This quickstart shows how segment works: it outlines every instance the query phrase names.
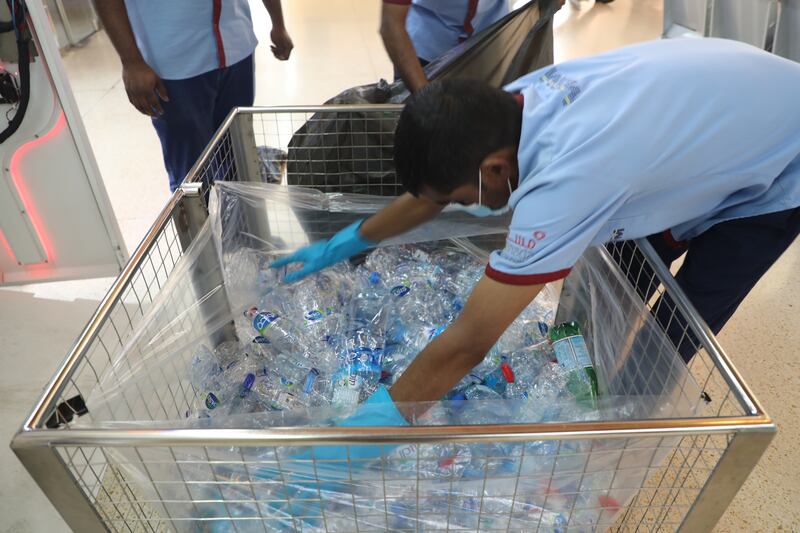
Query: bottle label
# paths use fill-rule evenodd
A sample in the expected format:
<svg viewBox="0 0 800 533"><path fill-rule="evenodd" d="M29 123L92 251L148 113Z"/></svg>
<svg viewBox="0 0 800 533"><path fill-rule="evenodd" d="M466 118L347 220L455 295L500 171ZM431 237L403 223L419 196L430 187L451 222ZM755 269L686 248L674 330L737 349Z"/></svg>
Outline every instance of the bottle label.
<svg viewBox="0 0 800 533"><path fill-rule="evenodd" d="M391 456L401 459L409 459L417 457L417 444L406 444L394 450L391 454Z"/></svg>
<svg viewBox="0 0 800 533"><path fill-rule="evenodd" d="M219 404L219 400L213 392L209 392L207 396L206 395L205 403L206 407L211 410L215 409Z"/></svg>
<svg viewBox="0 0 800 533"><path fill-rule="evenodd" d="M363 384L363 380L355 374L349 374L347 369L343 369L338 375L334 383L334 388L332 400L333 406L338 408L349 407L357 405L359 400L359 392Z"/></svg>
<svg viewBox="0 0 800 533"><path fill-rule="evenodd" d="M324 315L321 311L317 309L313 309L304 313L304 319L309 322L314 322L322 319Z"/></svg>
<svg viewBox="0 0 800 533"><path fill-rule="evenodd" d="M319 371L315 369L311 369L306 377L305 382L303 386L303 393L307 395L311 393L316 379L319 375Z"/></svg>
<svg viewBox="0 0 800 533"><path fill-rule="evenodd" d="M271 403L271 407L275 410L282 410L288 407L292 404L293 400L293 395L285 391L279 391L275 398Z"/></svg>
<svg viewBox="0 0 800 533"><path fill-rule="evenodd" d="M390 290L391 294L398 298L406 296L410 291L410 287L401 284L394 287Z"/></svg>
<svg viewBox="0 0 800 533"><path fill-rule="evenodd" d="M539 321L537 324L539 331L543 337L547 337L549 329L546 323Z"/></svg>
<svg viewBox="0 0 800 533"><path fill-rule="evenodd" d="M428 341L430 341L434 339L446 329L445 325L434 328L430 328L428 331Z"/></svg>
<svg viewBox="0 0 800 533"><path fill-rule="evenodd" d="M253 319L253 328L263 335L263 334L267 327L278 319L280 315L270 312L265 312L263 311L256 314Z"/></svg>
<svg viewBox="0 0 800 533"><path fill-rule="evenodd" d="M265 337L261 335L257 335L253 340L254 343L261 344L270 344L270 341Z"/></svg>
<svg viewBox="0 0 800 533"><path fill-rule="evenodd" d="M341 362L345 365L349 365L355 372L372 372L380 370L382 355L381 350L362 347L347 350Z"/></svg>
<svg viewBox="0 0 800 533"><path fill-rule="evenodd" d="M304 312L303 317L306 325L316 322L332 314L334 310L332 307L314 309Z"/></svg>
<svg viewBox="0 0 800 533"><path fill-rule="evenodd" d="M576 335L561 339L553 343L553 347L558 363L568 370L572 370L593 367L585 341L582 335Z"/></svg>

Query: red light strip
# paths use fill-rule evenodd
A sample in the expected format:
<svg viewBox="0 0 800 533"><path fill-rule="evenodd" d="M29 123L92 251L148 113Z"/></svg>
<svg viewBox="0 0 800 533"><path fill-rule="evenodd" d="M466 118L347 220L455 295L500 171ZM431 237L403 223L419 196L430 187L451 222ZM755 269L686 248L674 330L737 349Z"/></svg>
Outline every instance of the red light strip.
<svg viewBox="0 0 800 533"><path fill-rule="evenodd" d="M47 133L20 146L12 155L9 167L11 178L26 212L45 253L45 263L53 261L52 243L44 230L44 223L33 202L25 181L19 171L21 161L38 147L59 135L67 127L65 115L62 111L54 125Z"/></svg>
<svg viewBox="0 0 800 533"><path fill-rule="evenodd" d="M0 244L2 244L8 254L14 262L18 262L14 254L12 249L9 244L2 230L0 230Z"/></svg>

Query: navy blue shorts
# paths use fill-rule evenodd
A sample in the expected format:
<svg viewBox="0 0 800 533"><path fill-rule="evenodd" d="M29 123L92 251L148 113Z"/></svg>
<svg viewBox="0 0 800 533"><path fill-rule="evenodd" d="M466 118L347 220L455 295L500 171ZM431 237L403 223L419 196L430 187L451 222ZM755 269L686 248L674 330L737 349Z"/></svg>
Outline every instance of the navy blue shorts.
<svg viewBox="0 0 800 533"><path fill-rule="evenodd" d="M685 253L685 261L675 275L676 281L713 333L717 334L731 317L752 288L793 242L800 232L800 207L789 210L727 221L713 226L700 235L686 242L675 242L668 232L650 236L648 240L668 267ZM653 306L655 316L687 363L694 355L697 341L688 329L685 320L673 314L674 302L666 295ZM626 246L626 253L617 259L631 275L631 281L645 301L649 300L656 288L649 284L653 272L641 265L641 260ZM646 270L639 275L641 268Z"/></svg>
<svg viewBox="0 0 800 533"><path fill-rule="evenodd" d="M170 188L173 192L183 180L228 114L233 108L252 106L254 101L254 64L252 55L233 65L205 73L191 78L179 80L163 80L170 101L161 101L164 115L151 119L160 139L165 166L169 176Z"/></svg>

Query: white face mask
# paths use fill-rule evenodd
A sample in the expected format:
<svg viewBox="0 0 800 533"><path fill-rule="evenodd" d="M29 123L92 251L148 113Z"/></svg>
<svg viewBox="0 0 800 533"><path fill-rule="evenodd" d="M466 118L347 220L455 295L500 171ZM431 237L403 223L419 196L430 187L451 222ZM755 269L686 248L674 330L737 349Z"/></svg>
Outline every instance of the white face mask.
<svg viewBox="0 0 800 533"><path fill-rule="evenodd" d="M489 207L481 204L482 196L482 178L481 171L479 168L479 196L478 203L475 203L464 206L459 206L460 209L474 216L479 217L497 216L502 215L510 211L510 207L508 204L498 209L492 209ZM510 194L513 192L510 180L507 182Z"/></svg>

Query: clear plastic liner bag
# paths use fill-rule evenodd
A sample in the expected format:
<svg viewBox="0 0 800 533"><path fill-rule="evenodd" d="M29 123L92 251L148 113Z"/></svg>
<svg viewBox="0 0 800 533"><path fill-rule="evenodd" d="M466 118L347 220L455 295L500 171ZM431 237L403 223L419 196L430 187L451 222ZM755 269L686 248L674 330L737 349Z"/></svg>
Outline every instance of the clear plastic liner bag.
<svg viewBox="0 0 800 533"><path fill-rule="evenodd" d="M485 266L485 252L474 237L504 230L502 220L478 220L461 213L446 213L415 235L369 252L357 262L342 262L297 284L282 284L285 269L268 269L273 258L308 243L312 236L296 223L295 210L304 209L320 223L314 232L327 235L383 206L383 199L308 191L272 185L220 183L213 189L209 221L182 256L129 342L118 348L87 402L89 414L76 420L74 426L260 430L267 440L273 431L341 426L373 390L394 383L421 349L456 319ZM437 444L403 442L380 444L220 447L115 448L108 454L113 468L156 502L179 529L199 517L210 531L311 531L492 529L592 530L609 525L675 446L675 440L658 438L525 441L513 438L475 441L460 438ZM545 433L559 423L692 416L700 410L700 392L674 348L603 249L591 249L577 262L560 298L548 287L521 315L480 363L439 403L412 410L421 414L411 424L451 427L453 435L468 435L457 427L488 424L511 429L517 424L536 424ZM581 404L567 389L567 369L558 364L547 337L549 328L566 319L580 322L602 388L596 405ZM324 216L332 211L349 218L332 223Z"/></svg>
<svg viewBox="0 0 800 533"><path fill-rule="evenodd" d="M322 446L174 447L170 448L110 449L110 457L140 491L162 501L163 513L176 519L176 527L191 525L179 518L203 518L208 531L249 531L248 527L266 527L268 531L356 531L355 522L360 530L396 530L404 528L419 531L455 530L474 524L502 529L515 522L520 530L572 525L579 531L592 531L612 524L615 514L659 465L661 449L669 450L660 438L641 439L498 442L456 442L433 444ZM323 408L255 414L260 427L326 426L347 414ZM627 417L634 408L629 398L605 397L594 417L568 416L575 421L597 418L612 420ZM415 422L420 425L448 425L459 418L462 407L446 402L435 404ZM505 423L511 421L511 409L489 401L479 407L488 416L500 412L507 416L477 419L473 423ZM195 420L174 427L207 427L206 420ZM109 427L138 427L132 423L112 423ZM574 408L564 404L565 412Z"/></svg>

